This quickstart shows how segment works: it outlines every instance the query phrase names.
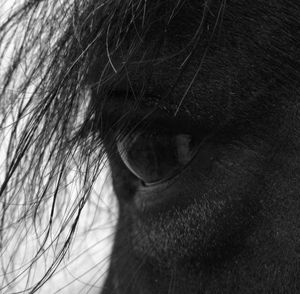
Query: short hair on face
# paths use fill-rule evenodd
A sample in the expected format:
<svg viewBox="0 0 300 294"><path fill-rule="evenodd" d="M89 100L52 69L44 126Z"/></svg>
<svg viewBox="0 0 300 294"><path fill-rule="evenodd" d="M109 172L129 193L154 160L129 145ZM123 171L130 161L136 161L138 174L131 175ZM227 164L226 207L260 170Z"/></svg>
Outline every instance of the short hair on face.
<svg viewBox="0 0 300 294"><path fill-rule="evenodd" d="M27 293L36 293L55 272L68 253L82 219L83 209L91 204L93 190L108 161L111 167L112 179L120 210L111 267L106 285L107 293L119 285L121 293L138 293L149 282L129 274L128 290L117 269L126 263L126 251L132 250L143 267L145 258L151 267L158 268L175 277L178 264L187 263L200 273L199 264L208 264L212 270L203 280L203 291L229 291L235 277L242 290L254 291L253 283L271 291L271 283L284 283L283 290L297 272L298 262L292 263L297 247L297 220L298 167L299 39L300 4L293 0L276 0L255 2L218 0L176 1L63 0L59 1L25 0L8 9L0 19L0 141L5 154L0 177L0 252L27 239L30 231L35 232L39 244L35 254L18 277L10 278L22 247L16 246L7 262L3 257L4 281L1 291L7 291L33 269L35 264L55 248L51 263L42 276L31 285L28 277ZM204 204L188 197L170 208L152 214L143 206L143 217L129 205L137 190L136 185L147 185L174 178L169 172L173 167L164 148L175 145L184 153L186 145L200 143L193 155L179 158L186 167L175 169L178 180L201 154L201 161L216 168L214 178L205 175L208 166L195 168L189 177L193 188L181 193L206 195ZM276 273L273 281L265 270L261 270L268 278L265 283L254 277L257 269L273 267ZM245 248L257 249L261 243L266 252L274 250L274 255L260 253L260 265ZM159 169L149 159L145 141L157 155ZM128 160L130 148L142 156L141 162ZM120 249L128 228L128 235L133 247ZM215 264L230 268L220 273L214 270ZM152 290L165 291L165 285L156 285ZM287 278L277 277L281 266ZM271 247L265 239L267 235L275 242ZM207 187L195 184L205 182L204 178L209 178ZM150 284L158 280L155 269ZM120 150L127 141L133 142L125 146L124 156ZM135 263L128 267L128 272L134 272ZM292 247L287 255L279 252ZM298 287L299 282L291 282L292 287ZM74 181L77 189L69 190ZM225 287L220 281L228 281ZM182 188L176 187L175 194Z"/></svg>

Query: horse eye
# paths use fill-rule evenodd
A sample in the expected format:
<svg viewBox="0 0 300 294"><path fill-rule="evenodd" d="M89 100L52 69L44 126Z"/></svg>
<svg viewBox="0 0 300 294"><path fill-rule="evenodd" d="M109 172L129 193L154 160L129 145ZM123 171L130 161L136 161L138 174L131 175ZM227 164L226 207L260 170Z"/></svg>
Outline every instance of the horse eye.
<svg viewBox="0 0 300 294"><path fill-rule="evenodd" d="M149 185L163 182L173 177L184 167L191 161L197 150L193 136L188 134L172 134L156 132L137 132L117 139L117 146L120 156L128 169L146 185Z"/></svg>

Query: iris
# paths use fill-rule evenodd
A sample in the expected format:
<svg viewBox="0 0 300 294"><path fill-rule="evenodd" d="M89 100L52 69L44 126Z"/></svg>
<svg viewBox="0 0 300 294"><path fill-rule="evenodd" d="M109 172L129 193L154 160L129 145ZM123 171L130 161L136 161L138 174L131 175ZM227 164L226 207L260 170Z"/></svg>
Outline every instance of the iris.
<svg viewBox="0 0 300 294"><path fill-rule="evenodd" d="M166 130L155 130L151 131L139 131L133 132L122 138L117 138L117 146L120 156L127 167L144 185L152 185L167 181L177 174L186 166L191 162L198 148L198 144L193 135L181 133L177 134Z"/></svg>

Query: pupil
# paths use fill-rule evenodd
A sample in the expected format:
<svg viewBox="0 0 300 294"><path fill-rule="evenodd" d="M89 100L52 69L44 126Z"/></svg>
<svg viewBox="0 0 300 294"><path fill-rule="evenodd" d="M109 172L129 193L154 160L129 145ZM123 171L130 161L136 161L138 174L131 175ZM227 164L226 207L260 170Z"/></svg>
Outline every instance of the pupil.
<svg viewBox="0 0 300 294"><path fill-rule="evenodd" d="M130 171L147 184L153 183L169 179L177 174L184 166L190 162L195 152L195 151L192 145L192 139L191 135L185 134L180 134L150 133L135 133L124 138L116 140L119 153L123 161Z"/></svg>

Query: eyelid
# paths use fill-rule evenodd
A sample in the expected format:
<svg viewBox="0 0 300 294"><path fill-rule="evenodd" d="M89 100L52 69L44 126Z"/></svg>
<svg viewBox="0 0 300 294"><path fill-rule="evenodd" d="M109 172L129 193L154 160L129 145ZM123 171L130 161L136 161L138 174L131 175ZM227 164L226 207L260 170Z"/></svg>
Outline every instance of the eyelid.
<svg viewBox="0 0 300 294"><path fill-rule="evenodd" d="M118 91L111 91L106 100L100 100L96 106L95 113L96 128L99 128L104 136L107 132L115 137L125 135L136 130L147 130L148 133L155 132L166 133L174 135L184 133L193 135L199 141L208 136L212 137L221 144L228 142L230 138L239 137L244 133L247 133L249 128L249 121L238 118L231 118L205 117L196 119L191 115L185 112L178 113L175 117L168 108L163 109L153 106L147 106L142 100L144 99L137 100L137 97L133 97L130 92L116 90Z"/></svg>
<svg viewBox="0 0 300 294"><path fill-rule="evenodd" d="M206 122L201 122L193 120L189 115L179 115L177 116L171 115L166 111L152 107L142 107L137 103L133 103L129 101L111 99L104 104L103 105L101 115L105 124L105 122L110 126L115 126L116 130L122 129L122 132L130 131L134 129L146 129L150 132L157 131L167 132L171 134L187 133L195 136L199 136L203 137L212 132L213 128Z"/></svg>

